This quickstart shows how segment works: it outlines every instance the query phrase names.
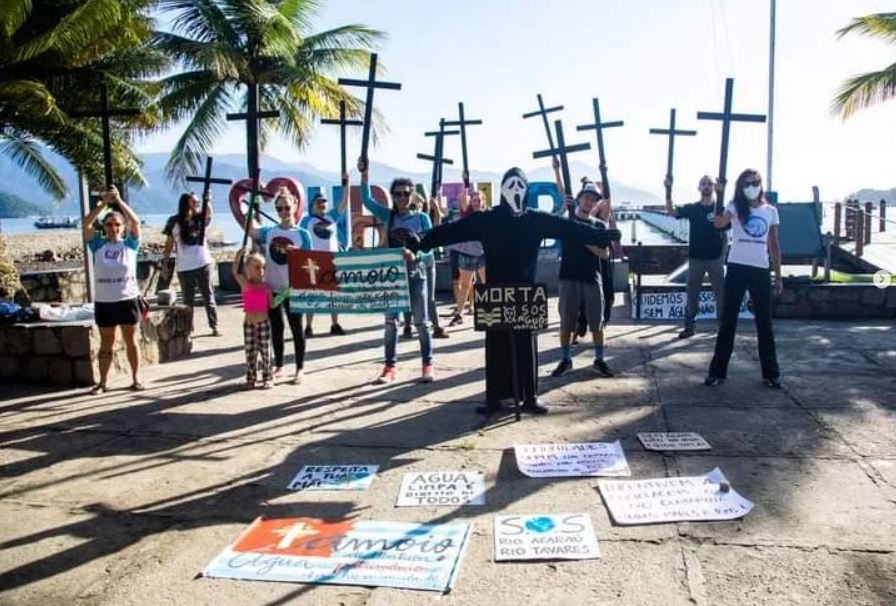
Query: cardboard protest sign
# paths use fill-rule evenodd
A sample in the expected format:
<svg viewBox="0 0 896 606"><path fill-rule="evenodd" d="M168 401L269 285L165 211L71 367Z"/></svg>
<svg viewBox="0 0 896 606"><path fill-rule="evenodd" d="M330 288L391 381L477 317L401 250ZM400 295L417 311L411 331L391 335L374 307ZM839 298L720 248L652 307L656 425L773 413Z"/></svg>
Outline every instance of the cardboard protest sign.
<svg viewBox="0 0 896 606"><path fill-rule="evenodd" d="M359 491L367 490L370 486L378 469L378 465L310 465L303 467L289 483L288 489L297 491L310 490L322 490Z"/></svg>
<svg viewBox="0 0 896 606"><path fill-rule="evenodd" d="M646 450L661 451L690 451L711 450L711 447L701 435L693 432L643 432L637 434L638 438Z"/></svg>
<svg viewBox="0 0 896 606"><path fill-rule="evenodd" d="M404 475L397 501L395 506L436 506L485 505L485 492L484 473L480 471L441 471L439 472L412 472Z"/></svg>
<svg viewBox="0 0 896 606"><path fill-rule="evenodd" d="M615 523L622 525L630 525L686 521L709 521L738 519L753 510L754 504L733 490L722 472L717 468L702 476L663 478L640 480L599 480L600 493Z"/></svg>
<svg viewBox="0 0 896 606"><path fill-rule="evenodd" d="M548 327L548 299L546 284L500 284L494 283L478 284L474 284L474 329L478 331L499 330L542 330Z"/></svg>
<svg viewBox="0 0 896 606"><path fill-rule="evenodd" d="M363 314L401 312L410 310L406 264L401 249L372 249L329 252L289 249L288 256L290 287L290 310L294 313L350 313Z"/></svg>
<svg viewBox="0 0 896 606"><path fill-rule="evenodd" d="M573 443L555 444L519 444L514 446L518 468L524 474L531 477L611 476L629 476L631 473L619 440L612 442Z"/></svg>
<svg viewBox="0 0 896 606"><path fill-rule="evenodd" d="M601 557L600 551L590 516L583 513L567 514L496 516L494 522L495 561L521 560L594 559Z"/></svg>
<svg viewBox="0 0 896 606"><path fill-rule="evenodd" d="M249 580L397 587L447 592L453 584L469 535L469 524L461 523L428 525L424 524L345 520L329 521L313 518L266 519L259 516L234 543L212 560L202 574L207 577Z"/></svg>

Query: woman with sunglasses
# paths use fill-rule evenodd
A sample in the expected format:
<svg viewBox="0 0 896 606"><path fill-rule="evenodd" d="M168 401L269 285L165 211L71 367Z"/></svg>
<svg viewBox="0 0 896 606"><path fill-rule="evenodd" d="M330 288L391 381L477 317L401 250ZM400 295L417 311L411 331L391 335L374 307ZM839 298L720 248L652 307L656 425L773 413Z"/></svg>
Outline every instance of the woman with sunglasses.
<svg viewBox="0 0 896 606"><path fill-rule="evenodd" d="M213 336L219 336L217 311L212 280L213 260L206 241L200 237L204 223L206 227L210 223L213 212L210 191L204 213L199 210L199 201L196 195L191 192L182 194L179 199L177 215L170 216L162 232L167 237L163 253L162 278L170 281L170 266L168 261L172 251L176 249L175 267L183 294L185 305L193 309L196 291L198 288L203 300L209 326Z"/></svg>
<svg viewBox="0 0 896 606"><path fill-rule="evenodd" d="M82 225L83 237L93 257L94 300L95 320L100 332L100 348L98 354L100 381L93 389L93 393L104 393L107 388L107 380L112 361L117 326L121 328L132 378L131 390L142 390L143 386L139 380L138 325L141 315L136 269L140 235L140 220L130 207L121 198L116 188L112 186L104 195L102 199L85 218ZM102 235L94 233L94 221L105 211L102 221ZM111 210L112 204L119 210Z"/></svg>
<svg viewBox="0 0 896 606"><path fill-rule="evenodd" d="M414 183L408 178L395 178L391 185L392 209L385 207L372 198L368 178L367 162L362 159L357 163L361 177L361 195L364 206L380 221L386 225L387 244L389 248L403 248L407 265L408 283L411 306L420 344L420 353L422 361L421 382L430 382L434 380L432 361L432 338L429 319L427 277L424 258L432 253L415 253L408 249L407 244L412 239L419 238L433 226L428 214L410 209ZM398 313L390 313L385 315L385 333L384 337L385 367L375 383L382 384L395 382L397 355L396 349Z"/></svg>
<svg viewBox="0 0 896 606"><path fill-rule="evenodd" d="M289 308L289 298L281 295L289 289L288 250L294 248L312 250L312 240L308 231L297 226L296 217L297 201L286 187L281 187L274 199L274 206L280 223L274 226L257 227L250 224L249 234L262 250L266 261L264 281L271 290L275 300L283 299L269 310L269 317L271 328L271 339L274 355L274 380L282 376L284 363L284 312L290 328L294 345L296 368L293 383L299 385L305 380L303 371L306 343L303 330L301 313L293 313Z"/></svg>
<svg viewBox="0 0 896 606"><path fill-rule="evenodd" d="M766 385L772 388L781 388L772 323L772 284L770 266L774 269L774 293L779 296L782 291L781 268L781 253L779 241L779 218L777 209L766 201L762 185L761 175L755 170L747 169L739 176L735 186L734 199L715 219L715 228L722 229L731 224L732 240L727 262L727 271L724 283L723 307L714 355L704 384L708 386L718 385L725 380L733 347L738 318L744 294L748 291L753 304L762 377Z"/></svg>

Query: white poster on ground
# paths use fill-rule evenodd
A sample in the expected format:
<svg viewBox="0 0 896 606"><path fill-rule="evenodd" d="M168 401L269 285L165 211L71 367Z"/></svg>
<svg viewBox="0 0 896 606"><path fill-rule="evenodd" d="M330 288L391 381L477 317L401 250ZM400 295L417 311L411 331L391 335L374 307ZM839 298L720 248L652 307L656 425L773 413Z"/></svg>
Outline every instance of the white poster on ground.
<svg viewBox="0 0 896 606"><path fill-rule="evenodd" d="M514 446L518 468L524 474L531 477L615 476L630 476L631 473L619 440L612 442L572 443L550 444L518 444Z"/></svg>
<svg viewBox="0 0 896 606"><path fill-rule="evenodd" d="M659 451L691 451L710 450L711 446L702 436L694 432L643 432L637 434L638 438L646 450Z"/></svg>
<svg viewBox="0 0 896 606"><path fill-rule="evenodd" d="M404 474L396 505L397 507L414 506L440 506L485 505L485 492L484 473L480 471L440 471L438 472L413 472Z"/></svg>
<svg viewBox="0 0 896 606"><path fill-rule="evenodd" d="M567 514L523 515L496 516L494 522L495 561L523 560L594 559L601 557L600 551L590 516L584 513Z"/></svg>
<svg viewBox="0 0 896 606"><path fill-rule="evenodd" d="M309 465L302 467L288 485L288 489L296 491L327 491L331 490L344 491L363 491L369 488L378 469L378 465Z"/></svg>
<svg viewBox="0 0 896 606"><path fill-rule="evenodd" d="M648 479L642 480L599 480L600 493L615 523L622 525L631 525L686 521L709 521L730 520L743 517L753 509L754 503L744 498L732 488L722 472L717 468L707 474L700 476Z"/></svg>

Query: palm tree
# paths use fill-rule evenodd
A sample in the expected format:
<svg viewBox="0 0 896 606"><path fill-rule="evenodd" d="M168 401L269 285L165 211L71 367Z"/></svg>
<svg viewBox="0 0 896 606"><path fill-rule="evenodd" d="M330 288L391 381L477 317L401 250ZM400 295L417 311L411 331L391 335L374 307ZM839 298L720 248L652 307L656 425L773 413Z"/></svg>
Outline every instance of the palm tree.
<svg viewBox="0 0 896 606"><path fill-rule="evenodd" d="M42 144L57 152L86 174L93 183L102 183L102 144L99 127L95 120L73 120L68 112L95 108L99 95L99 83L109 84L111 102L132 105L148 105L154 94L151 78L167 66L167 60L159 51L148 46L152 23L147 10L155 3L151 0L9 0L0 4L0 152L8 156L38 181L43 189L59 200L67 194L65 182L43 155ZM116 172L124 182L141 182L140 162L130 147L129 134L119 127L113 141ZM139 130L147 130L155 124L156 116L150 112L122 123Z"/></svg>
<svg viewBox="0 0 896 606"><path fill-rule="evenodd" d="M847 80L841 87L832 103L832 111L845 119L850 117L857 111L891 99L896 95L896 62L880 70L858 75ZM836 33L841 38L850 33L854 33L881 38L891 43L896 43L896 13L879 13L856 18Z"/></svg>
<svg viewBox="0 0 896 606"><path fill-rule="evenodd" d="M189 121L171 154L166 168L169 177L177 181L199 168L204 155L225 129L225 113L235 107L247 108L250 92L258 86L258 105L262 111L279 110L279 119L259 121L259 143L262 148L270 135L276 130L300 149L304 146L318 116L338 115L339 100L346 100L347 113L359 115L363 104L340 87L332 75L336 70L366 68L370 50L384 34L362 25L350 24L318 33L308 33L317 5L314 0L162 0L160 6L173 12L172 32L156 32L156 45L181 64L184 70L164 79L160 106L166 120ZM247 140L248 158L252 159L254 142Z"/></svg>

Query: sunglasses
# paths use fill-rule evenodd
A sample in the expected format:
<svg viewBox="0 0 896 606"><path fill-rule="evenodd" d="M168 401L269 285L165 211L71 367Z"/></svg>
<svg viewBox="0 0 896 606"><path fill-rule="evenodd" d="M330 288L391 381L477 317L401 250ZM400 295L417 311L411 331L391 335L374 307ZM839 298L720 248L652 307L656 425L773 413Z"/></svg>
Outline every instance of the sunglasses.
<svg viewBox="0 0 896 606"><path fill-rule="evenodd" d="M287 212L291 210L291 207L287 206L275 206L277 213L282 212Z"/></svg>
<svg viewBox="0 0 896 606"><path fill-rule="evenodd" d="M744 182L744 185L749 186L760 186L761 184L761 180L757 179L753 179L755 180L749 180Z"/></svg>
<svg viewBox="0 0 896 606"><path fill-rule="evenodd" d="M104 223L104 227L121 227L123 223L117 222L106 222L108 223Z"/></svg>
<svg viewBox="0 0 896 606"><path fill-rule="evenodd" d="M392 193L393 197L402 198L408 198L412 195L410 191L397 191Z"/></svg>

